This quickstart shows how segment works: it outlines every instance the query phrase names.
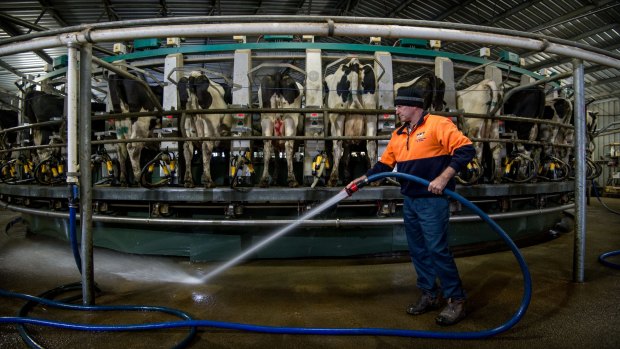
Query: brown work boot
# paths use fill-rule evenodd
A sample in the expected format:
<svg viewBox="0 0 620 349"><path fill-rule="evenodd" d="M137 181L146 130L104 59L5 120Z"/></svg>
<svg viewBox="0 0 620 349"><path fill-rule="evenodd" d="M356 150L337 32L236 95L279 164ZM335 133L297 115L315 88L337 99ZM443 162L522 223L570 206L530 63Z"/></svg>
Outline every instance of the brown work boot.
<svg viewBox="0 0 620 349"><path fill-rule="evenodd" d="M438 325L447 326L452 325L457 323L461 320L466 316L465 307L465 299L454 299L450 298L447 305L442 311L436 318L436 322Z"/></svg>
<svg viewBox="0 0 620 349"><path fill-rule="evenodd" d="M419 315L424 313L430 310L437 309L440 307L440 302L439 298L429 293L423 292L419 299L418 299L417 303L409 305L406 310L407 313L411 315Z"/></svg>

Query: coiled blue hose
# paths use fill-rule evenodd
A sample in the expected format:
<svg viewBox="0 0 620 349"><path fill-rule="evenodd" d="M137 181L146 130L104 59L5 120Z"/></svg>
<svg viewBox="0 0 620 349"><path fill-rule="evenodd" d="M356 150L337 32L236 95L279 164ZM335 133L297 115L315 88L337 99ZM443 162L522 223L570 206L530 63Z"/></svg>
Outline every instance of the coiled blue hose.
<svg viewBox="0 0 620 349"><path fill-rule="evenodd" d="M211 327L253 332L277 334L336 335L393 336L444 339L476 339L487 338L506 331L515 325L524 315L530 303L532 291L531 277L525 261L518 248L506 233L479 208L455 192L448 190L444 190L445 194L460 202L480 216L507 243L517 260L524 277L524 289L522 301L518 309L511 319L500 326L487 330L472 332L445 332L404 329L372 328L313 328L269 326L206 320L192 320L138 324L110 325L88 325L75 323L54 321L43 319L24 317L0 317L0 323L13 323L37 325L84 331L136 331L185 327ZM123 310L126 306L90 306L68 305L31 296L0 290L0 296L19 298L43 303L50 306L84 310ZM396 177L400 179L413 181L427 187L429 182L416 176L400 173L388 172L372 175L364 182L358 184L353 192L371 182L388 177Z"/></svg>

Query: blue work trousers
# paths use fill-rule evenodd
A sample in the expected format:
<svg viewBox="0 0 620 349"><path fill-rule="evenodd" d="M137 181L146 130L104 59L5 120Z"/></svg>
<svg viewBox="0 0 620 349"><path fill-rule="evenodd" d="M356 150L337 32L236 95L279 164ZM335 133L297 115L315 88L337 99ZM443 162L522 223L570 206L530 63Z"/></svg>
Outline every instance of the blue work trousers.
<svg viewBox="0 0 620 349"><path fill-rule="evenodd" d="M413 198L405 196L403 212L405 229L412 261L418 275L417 286L424 292L437 296L439 289L435 280L439 278L444 298L464 299L465 295L454 259L448 245L447 233L449 218L449 203L446 197L431 197Z"/></svg>

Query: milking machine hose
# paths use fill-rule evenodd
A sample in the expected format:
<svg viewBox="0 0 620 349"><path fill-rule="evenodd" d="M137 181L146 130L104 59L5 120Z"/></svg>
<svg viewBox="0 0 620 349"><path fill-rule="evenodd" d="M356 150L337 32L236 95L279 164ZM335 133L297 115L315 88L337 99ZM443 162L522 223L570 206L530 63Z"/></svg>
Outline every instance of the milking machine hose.
<svg viewBox="0 0 620 349"><path fill-rule="evenodd" d="M532 286L530 273L524 259L516 245L500 226L496 223L478 207L455 192L445 189L444 194L456 200L480 216L507 244L515 256L522 272L524 281L524 290L521 304L513 316L505 323L492 329L472 332L446 332L403 329L377 328L318 328L269 326L208 320L193 320L185 313L178 311L177 316L182 316L188 319L183 321L159 322L139 324L107 325L71 323L28 317L0 317L0 323L27 324L84 331L105 331L109 332L130 331L136 331L188 327L207 327L229 329L244 331L277 334L333 335L395 336L443 339L478 339L487 338L506 331L515 325L524 315L530 303L532 292ZM79 310L124 310L128 307L140 307L138 306L91 306L71 305L32 296L4 291L0 289L0 296L19 298L61 308L69 308ZM412 181L428 187L429 182L413 175L393 172L386 172L370 176L364 181L353 185L351 189L345 189L350 195L369 183L388 177L395 177L399 179Z"/></svg>

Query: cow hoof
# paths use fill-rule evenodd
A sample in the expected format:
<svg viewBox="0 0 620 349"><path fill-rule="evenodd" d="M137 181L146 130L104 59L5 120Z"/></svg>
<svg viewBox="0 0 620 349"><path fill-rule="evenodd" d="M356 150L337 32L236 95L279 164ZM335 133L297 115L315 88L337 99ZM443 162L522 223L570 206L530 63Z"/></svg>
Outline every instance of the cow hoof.
<svg viewBox="0 0 620 349"><path fill-rule="evenodd" d="M264 188L269 187L269 180L267 179L262 179L259 183L259 187Z"/></svg>
<svg viewBox="0 0 620 349"><path fill-rule="evenodd" d="M184 187L187 188L193 188L196 186L191 182L187 181L185 182L184 183Z"/></svg>
<svg viewBox="0 0 620 349"><path fill-rule="evenodd" d="M297 181L295 180L289 180L288 182L288 186L291 188L295 188L299 187L299 185Z"/></svg>
<svg viewBox="0 0 620 349"><path fill-rule="evenodd" d="M214 182L206 182L204 185L204 187L208 189L213 188L217 187L216 186Z"/></svg>
<svg viewBox="0 0 620 349"><path fill-rule="evenodd" d="M327 186L330 187L334 187L338 185L338 181L337 179L335 180L331 179L327 182Z"/></svg>

